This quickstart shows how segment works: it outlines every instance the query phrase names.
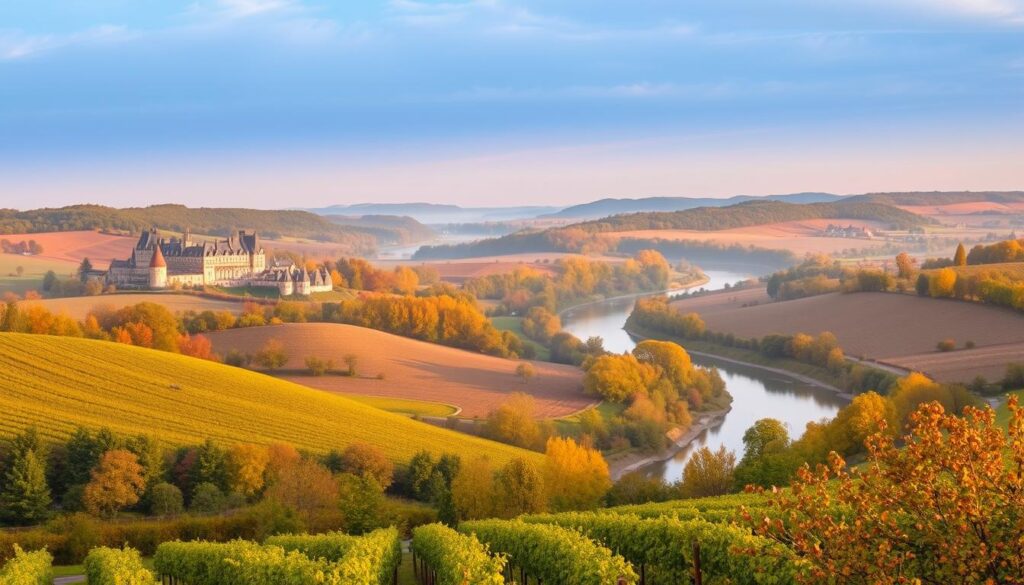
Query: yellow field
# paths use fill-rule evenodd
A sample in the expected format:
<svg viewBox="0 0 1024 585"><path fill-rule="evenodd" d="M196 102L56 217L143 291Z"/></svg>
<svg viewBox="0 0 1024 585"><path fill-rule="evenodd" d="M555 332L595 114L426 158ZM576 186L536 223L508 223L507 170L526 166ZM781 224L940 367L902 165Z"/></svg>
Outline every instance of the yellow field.
<svg viewBox="0 0 1024 585"><path fill-rule="evenodd" d="M349 394L346 398L383 410L390 412L408 415L415 415L429 417L446 417L454 414L459 410L455 407L439 403L405 399L374 396L368 396Z"/></svg>
<svg viewBox="0 0 1024 585"><path fill-rule="evenodd" d="M538 460L542 455L436 427L343 398L249 371L169 353L92 340L0 332L0 437L6 437L34 424L45 437L65 438L79 425L95 428L106 426L121 434L147 433L173 444L197 444L209 437L224 443L250 442L259 443L286 442L318 454L359 440L379 446L397 463L404 464L417 451L424 448L434 453L451 452L467 457L486 454L498 466L517 456Z"/></svg>

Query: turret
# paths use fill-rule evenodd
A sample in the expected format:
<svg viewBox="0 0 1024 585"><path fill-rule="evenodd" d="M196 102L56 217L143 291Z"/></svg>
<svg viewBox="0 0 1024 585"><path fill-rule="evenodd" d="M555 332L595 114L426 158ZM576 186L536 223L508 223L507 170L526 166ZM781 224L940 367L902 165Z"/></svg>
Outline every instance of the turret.
<svg viewBox="0 0 1024 585"><path fill-rule="evenodd" d="M167 287L167 265L159 244L155 244L152 256L149 266L149 287L153 289L162 289Z"/></svg>

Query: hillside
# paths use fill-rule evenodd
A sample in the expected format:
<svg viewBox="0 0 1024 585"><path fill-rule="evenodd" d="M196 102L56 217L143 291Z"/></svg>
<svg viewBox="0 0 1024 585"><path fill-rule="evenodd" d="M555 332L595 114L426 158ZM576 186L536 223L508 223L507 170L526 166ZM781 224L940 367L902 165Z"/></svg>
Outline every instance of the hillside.
<svg viewBox="0 0 1024 585"><path fill-rule="evenodd" d="M877 221L885 224L904 227L927 224L929 220L898 208L873 202L844 201L828 203L795 204L778 201L757 200L724 207L706 207L674 212L638 213L618 216L577 224L580 228L594 232L606 232L679 229L709 231L814 219L859 220Z"/></svg>
<svg viewBox="0 0 1024 585"><path fill-rule="evenodd" d="M189 208L182 205L165 204L145 207L120 209L95 205L78 205L59 208L22 211L6 209L0 210L0 234L29 233L102 229L126 231L135 233L152 227L179 232L189 229L198 234L225 236L239 229L255 230L268 238L290 236L346 245L354 254L372 251L376 243L374 234L361 228L335 224L328 219L309 212L290 210L261 210L238 208Z"/></svg>
<svg viewBox="0 0 1024 585"><path fill-rule="evenodd" d="M349 216L341 215L328 215L327 218L335 224L354 227L374 235L380 245L399 245L427 241L435 238L439 235L432 229L411 217L404 216L382 215Z"/></svg>
<svg viewBox="0 0 1024 585"><path fill-rule="evenodd" d="M760 337L770 334L818 333L831 330L849 356L876 359L909 369L918 369L943 381L969 382L979 374L992 381L1002 378L1007 363L1024 361L1024 314L1005 309L980 304L891 293L835 293L782 302L769 302L762 288L736 293L723 293L676 301L671 304L678 311L700 313L710 331L729 333L745 338ZM942 353L936 352L936 343L947 338L953 338L959 348L969 341L976 343L977 349Z"/></svg>
<svg viewBox="0 0 1024 585"><path fill-rule="evenodd" d="M110 307L116 309L144 302L152 302L160 304L173 313L188 311L227 311L237 314L242 312L244 305L240 298L236 301L216 299L195 295L157 292L151 293L140 292L136 293L123 293L95 296L67 297L20 301L19 308L34 305L42 306L54 314L65 314L77 320L84 320L90 311L98 307Z"/></svg>
<svg viewBox="0 0 1024 585"><path fill-rule="evenodd" d="M514 374L518 362L411 339L357 326L326 323L297 323L272 326L227 330L208 334L216 352L223 354L232 349L253 354L270 339L276 339L284 345L289 356L286 379L333 393L370 395L445 403L460 407L464 417L484 416L507 400L512 392L526 392L534 396L537 402L538 415L546 417L564 416L585 408L595 401L582 392L582 372L576 367L533 361L537 375L526 384ZM357 376L328 376L316 377L305 374L305 359L310 356L333 360L337 369L345 368L344 357L350 353L358 358Z"/></svg>
<svg viewBox="0 0 1024 585"><path fill-rule="evenodd" d="M7 437L29 425L37 425L44 436L66 439L78 424L96 428L106 426L119 433L131 434L148 433L174 444L197 444L209 438L227 443L244 442L262 443L285 442L319 453L361 440L381 447L395 462L403 464L418 450L488 455L494 462L505 462L514 457L541 457L527 451L446 430L374 409L356 402L241 369L168 353L101 341L0 332L0 436Z"/></svg>
<svg viewBox="0 0 1024 585"><path fill-rule="evenodd" d="M1024 191L982 191L976 192L966 191L964 192L908 192L872 193L850 197L851 201L862 201L897 206L923 206L946 205L974 202L1011 203L1024 202Z"/></svg>
<svg viewBox="0 0 1024 585"><path fill-rule="evenodd" d="M426 203L369 203L349 205L334 205L323 208L310 209L306 210L321 215L345 215L354 216L377 215L397 215L411 217L425 224L440 224L495 221L508 221L534 218L540 215L556 212L561 208L552 206L486 207L463 207L458 205Z"/></svg>
<svg viewBox="0 0 1024 585"><path fill-rule="evenodd" d="M800 204L838 201L841 196L824 193L799 193L795 194L759 196L738 195L726 198L654 197L631 199L627 198L619 199L609 198L572 206L558 212L542 216L542 218L594 219L627 213L650 212L664 212L679 211L701 207L724 207L748 201L781 201Z"/></svg>

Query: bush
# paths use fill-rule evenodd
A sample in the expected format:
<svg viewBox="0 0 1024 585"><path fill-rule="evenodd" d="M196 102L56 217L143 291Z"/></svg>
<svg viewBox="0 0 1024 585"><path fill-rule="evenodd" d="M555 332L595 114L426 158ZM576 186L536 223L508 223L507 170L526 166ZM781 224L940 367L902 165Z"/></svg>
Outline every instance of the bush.
<svg viewBox="0 0 1024 585"><path fill-rule="evenodd" d="M225 509L226 501L223 492L215 485L207 481L196 486L190 505L190 511L199 514L213 514L221 512Z"/></svg>
<svg viewBox="0 0 1024 585"><path fill-rule="evenodd" d="M149 498L150 504L150 513L159 516L170 516L179 514L184 511L183 495L178 487L165 481L157 484L151 489Z"/></svg>
<svg viewBox="0 0 1024 585"><path fill-rule="evenodd" d="M92 550L85 559L84 566L87 577L87 582L91 585L155 585L156 581L153 574L143 566L139 551L130 548L120 549L101 547Z"/></svg>
<svg viewBox="0 0 1024 585"><path fill-rule="evenodd" d="M23 551L18 545L14 545L14 557L0 569L0 583L7 585L49 585L53 582L52 556L44 550L27 553Z"/></svg>
<svg viewBox="0 0 1024 585"><path fill-rule="evenodd" d="M936 347L937 347L938 351L944 352L948 352L952 351L956 349L956 344L954 339L946 339L939 342Z"/></svg>
<svg viewBox="0 0 1024 585"><path fill-rule="evenodd" d="M965 349L973 349L976 347L976 343L971 340L967 340L964 345Z"/></svg>

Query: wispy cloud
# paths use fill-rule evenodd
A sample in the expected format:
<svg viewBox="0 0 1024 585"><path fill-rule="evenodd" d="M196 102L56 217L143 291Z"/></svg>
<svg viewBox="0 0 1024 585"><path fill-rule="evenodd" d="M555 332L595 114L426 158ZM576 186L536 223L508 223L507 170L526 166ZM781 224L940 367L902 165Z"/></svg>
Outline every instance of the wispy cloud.
<svg viewBox="0 0 1024 585"><path fill-rule="evenodd" d="M15 31L11 32L0 32L0 60L12 61L30 57L53 50L77 46L118 42L128 40L134 37L138 34L121 26L109 25L102 25L84 30L68 34L29 35Z"/></svg>

